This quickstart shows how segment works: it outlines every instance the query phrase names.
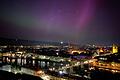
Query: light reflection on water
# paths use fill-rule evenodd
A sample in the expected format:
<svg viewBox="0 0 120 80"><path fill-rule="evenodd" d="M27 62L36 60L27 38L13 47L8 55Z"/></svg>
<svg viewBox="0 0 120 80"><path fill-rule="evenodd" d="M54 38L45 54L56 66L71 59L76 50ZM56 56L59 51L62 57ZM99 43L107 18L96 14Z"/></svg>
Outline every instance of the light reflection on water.
<svg viewBox="0 0 120 80"><path fill-rule="evenodd" d="M21 59L17 59L17 63L20 65L22 63L24 62L21 62Z"/></svg>
<svg viewBox="0 0 120 80"><path fill-rule="evenodd" d="M64 66L67 64L61 63L63 64L54 62L42 60L37 60L23 59L20 58L16 59L11 59L3 57L1 60L1 63L5 65L10 64L11 65L16 64L14 65L25 66L23 67L29 66L27 68L31 68L32 66L35 70L35 66L36 67L43 70L50 68ZM70 69L67 70L66 68L66 72L70 72L70 71L75 73L76 74L83 75L81 76L87 75L89 77L94 78L94 80L98 80L100 78L102 80L103 80L105 76L101 74L107 73L106 74L106 78L112 77L111 78L111 79L115 76L117 76L114 80L119 80L120 79L120 78L117 73L115 74L116 73L107 72L103 70L103 71L96 69L93 67L88 66L90 65L86 65L86 67L82 65L78 67L74 67L73 70L68 70ZM26 69L22 68L20 69L26 72L29 72L32 71L27 69L26 70L26 71L24 70ZM11 68L9 67L7 67L3 69L5 69L6 70ZM119 78L119 79L115 79L118 77ZM89 72L89 73L86 72L90 71ZM110 75L112 76L109 76ZM100 76L102 77L99 77Z"/></svg>
<svg viewBox="0 0 120 80"><path fill-rule="evenodd" d="M41 60L36 60L28 59L14 58L2 57L1 62L1 63L5 65L9 64L9 65L13 64L21 66L24 66L35 67L43 69L47 69L53 67L57 67L61 66L61 63L59 62L60 63L56 62L49 61ZM64 66L68 63L64 63L64 65L62 62L63 66Z"/></svg>

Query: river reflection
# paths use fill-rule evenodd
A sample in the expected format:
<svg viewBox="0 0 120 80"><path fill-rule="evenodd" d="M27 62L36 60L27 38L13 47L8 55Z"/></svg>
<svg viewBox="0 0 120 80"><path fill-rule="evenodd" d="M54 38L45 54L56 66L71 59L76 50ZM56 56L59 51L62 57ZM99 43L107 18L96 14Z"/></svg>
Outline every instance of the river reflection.
<svg viewBox="0 0 120 80"><path fill-rule="evenodd" d="M12 58L6 57L2 57L0 61L1 61L1 65L9 65L7 64L11 65L12 65L12 64L21 66L26 67L37 69L39 68L40 69L46 69L46 70L53 67L58 68L66 65L68 63L61 62L63 63L59 62L55 62L47 60L39 60L41 59L37 60L38 59L34 60L36 59L26 58ZM61 64L62 64L62 65L61 66Z"/></svg>
<svg viewBox="0 0 120 80"><path fill-rule="evenodd" d="M6 57L2 57L0 60L1 63L0 64L2 66L6 65L11 65L15 68L12 68L10 69L13 71L15 70L12 70L13 69L16 68L21 70L19 71L24 70L25 70L24 68L26 68L27 73L28 72L29 72L32 70L36 71L41 70L43 70L45 72L51 68L53 68L57 69L63 66L65 66L69 63L63 62L56 62L48 60L33 59L29 58L14 58ZM107 69L107 72L106 69L102 69L98 67L94 67L89 64L83 64L85 65L81 65L71 68L67 68L65 71L69 74L74 74L74 76L79 75L82 77L84 77L88 79L88 80L92 80L90 79L95 80L120 80L120 73L116 72L111 72L112 70ZM7 66L8 68L9 70L9 67ZM18 67L15 67L16 65ZM7 69L6 67L5 70Z"/></svg>

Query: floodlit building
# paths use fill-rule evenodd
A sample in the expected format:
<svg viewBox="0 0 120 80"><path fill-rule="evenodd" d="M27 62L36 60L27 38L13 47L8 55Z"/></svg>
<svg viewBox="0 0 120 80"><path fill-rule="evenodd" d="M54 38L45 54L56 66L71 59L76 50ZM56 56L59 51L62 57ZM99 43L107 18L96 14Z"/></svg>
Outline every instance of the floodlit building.
<svg viewBox="0 0 120 80"><path fill-rule="evenodd" d="M118 47L114 44L113 43L112 49L112 53L117 53L118 51Z"/></svg>

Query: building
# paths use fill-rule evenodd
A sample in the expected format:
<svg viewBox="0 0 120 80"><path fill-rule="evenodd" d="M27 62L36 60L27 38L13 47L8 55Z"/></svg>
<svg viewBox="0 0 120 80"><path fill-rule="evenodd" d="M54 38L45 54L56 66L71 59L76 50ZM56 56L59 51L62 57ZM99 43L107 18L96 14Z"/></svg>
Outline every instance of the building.
<svg viewBox="0 0 120 80"><path fill-rule="evenodd" d="M118 46L114 44L113 44L112 48L112 52L113 54L118 52Z"/></svg>

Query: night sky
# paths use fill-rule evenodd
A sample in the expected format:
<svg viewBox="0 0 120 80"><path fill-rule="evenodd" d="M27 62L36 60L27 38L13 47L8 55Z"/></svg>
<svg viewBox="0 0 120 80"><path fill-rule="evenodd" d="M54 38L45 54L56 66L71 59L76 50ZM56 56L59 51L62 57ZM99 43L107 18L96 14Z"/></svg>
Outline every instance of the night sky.
<svg viewBox="0 0 120 80"><path fill-rule="evenodd" d="M38 40L57 41L63 41L76 42L81 44L85 44L89 43L94 44L105 44L120 43L120 5L119 0L0 0L0 37L10 38L31 40L35 40L40 41Z"/></svg>

